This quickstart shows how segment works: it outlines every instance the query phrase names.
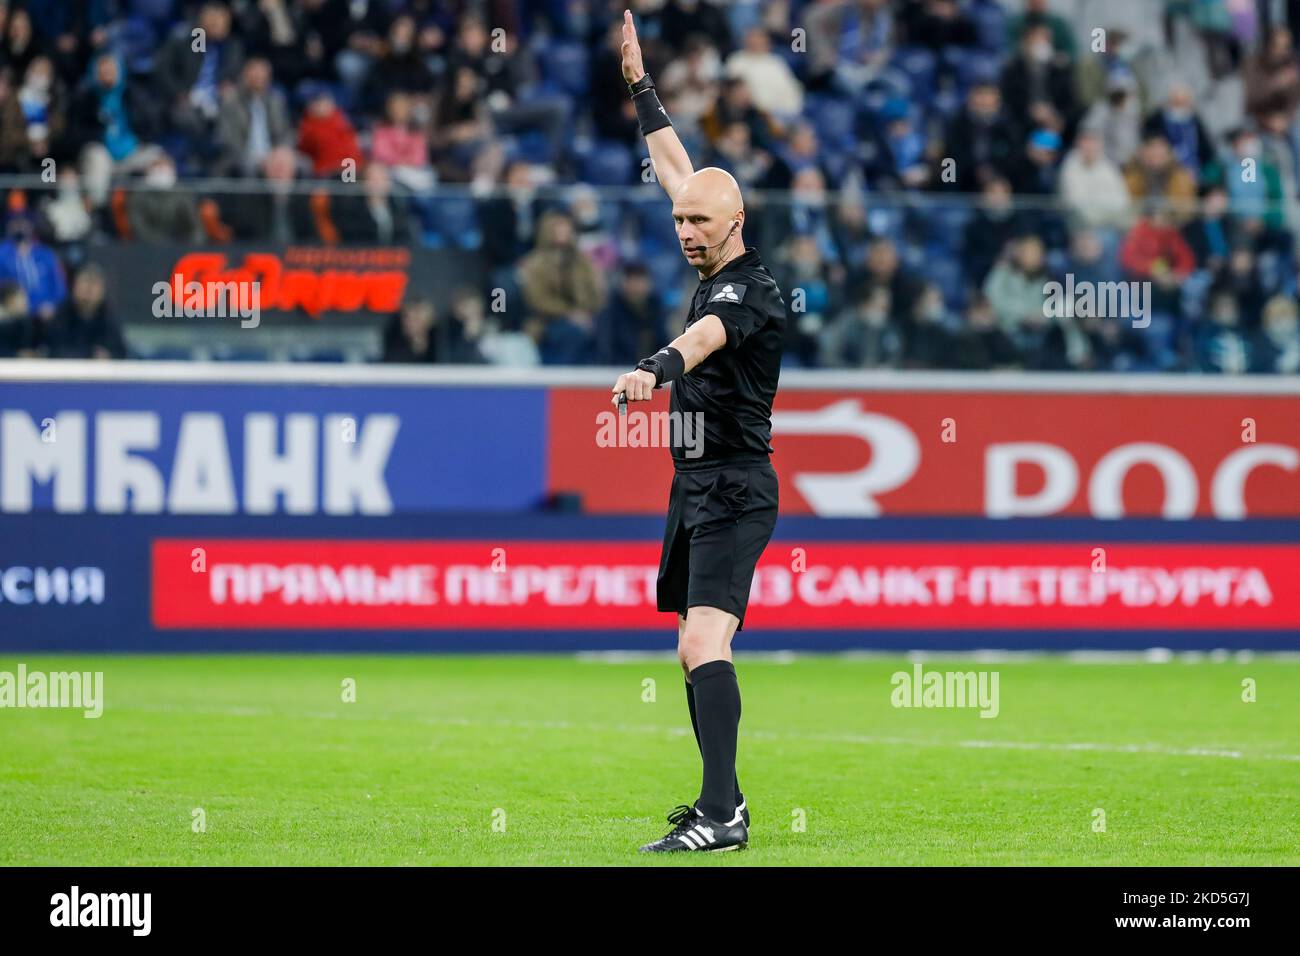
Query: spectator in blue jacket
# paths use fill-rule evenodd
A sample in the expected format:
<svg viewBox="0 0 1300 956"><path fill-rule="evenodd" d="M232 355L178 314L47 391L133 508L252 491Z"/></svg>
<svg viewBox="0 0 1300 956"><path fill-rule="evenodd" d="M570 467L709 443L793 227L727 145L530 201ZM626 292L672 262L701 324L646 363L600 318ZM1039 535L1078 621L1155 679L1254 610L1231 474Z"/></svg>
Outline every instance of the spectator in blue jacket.
<svg viewBox="0 0 1300 956"><path fill-rule="evenodd" d="M32 220L24 214L10 217L6 227L6 241L0 244L0 281L9 279L17 282L25 292L32 313L42 319L51 319L68 294L63 267L54 251L42 244L36 237Z"/></svg>

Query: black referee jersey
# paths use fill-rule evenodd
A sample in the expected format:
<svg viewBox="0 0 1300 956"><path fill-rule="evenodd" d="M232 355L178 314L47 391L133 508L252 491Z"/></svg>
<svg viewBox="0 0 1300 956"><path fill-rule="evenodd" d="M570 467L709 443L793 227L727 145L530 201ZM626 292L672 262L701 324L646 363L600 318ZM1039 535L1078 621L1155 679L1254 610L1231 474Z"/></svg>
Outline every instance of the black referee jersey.
<svg viewBox="0 0 1300 956"><path fill-rule="evenodd" d="M686 465L697 468L710 461L771 454L771 408L777 387L786 329L786 308L776 282L753 247L747 247L742 255L725 263L717 273L701 281L693 297L685 329L709 314L717 315L726 330L727 344L672 384L670 406L671 412L693 415L700 413L703 430L703 449L688 457L687 448L675 443L671 449L675 467Z"/></svg>

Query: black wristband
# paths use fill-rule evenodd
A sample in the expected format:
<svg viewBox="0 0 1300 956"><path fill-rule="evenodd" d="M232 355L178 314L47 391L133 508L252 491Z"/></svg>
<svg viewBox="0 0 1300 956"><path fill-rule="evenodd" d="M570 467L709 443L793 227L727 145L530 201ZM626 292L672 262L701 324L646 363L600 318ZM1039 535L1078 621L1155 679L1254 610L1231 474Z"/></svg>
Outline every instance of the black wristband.
<svg viewBox="0 0 1300 956"><path fill-rule="evenodd" d="M659 99L653 82L648 73L635 83L628 86L635 106L642 136L646 136L655 131L672 125Z"/></svg>
<svg viewBox="0 0 1300 956"><path fill-rule="evenodd" d="M634 97L639 93L648 89L654 89L655 85L651 77L648 73L644 73L640 79L628 85L629 96Z"/></svg>
<svg viewBox="0 0 1300 956"><path fill-rule="evenodd" d="M667 346L652 356L642 360L637 365L637 369L648 371L655 375L655 387L658 388L666 382L674 381L681 377L685 371L684 359L678 350L671 346Z"/></svg>

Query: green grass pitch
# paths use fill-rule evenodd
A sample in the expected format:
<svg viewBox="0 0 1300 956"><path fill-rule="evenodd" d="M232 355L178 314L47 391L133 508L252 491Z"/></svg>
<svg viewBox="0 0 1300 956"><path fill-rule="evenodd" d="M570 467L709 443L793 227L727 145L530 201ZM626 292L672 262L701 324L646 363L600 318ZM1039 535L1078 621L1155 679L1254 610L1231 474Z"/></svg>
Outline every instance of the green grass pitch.
<svg viewBox="0 0 1300 956"><path fill-rule="evenodd" d="M741 853L638 855L636 847L667 832L666 812L698 795L700 766L676 661L668 657L609 661L560 656L0 656L0 670L103 670L106 706L99 720L62 710L0 710L0 864L9 865L774 865L1112 865L1300 864L1300 662L1281 658L1077 664L1055 656L984 662L927 658L925 669L998 671L1001 713L987 720L973 710L893 708L890 675L911 666L903 657L749 658L737 657L743 702L738 773L753 813L750 847ZM1256 702L1242 702L1244 678L1256 681ZM342 701L344 680L356 681L356 702ZM207 830L194 832L199 807Z"/></svg>

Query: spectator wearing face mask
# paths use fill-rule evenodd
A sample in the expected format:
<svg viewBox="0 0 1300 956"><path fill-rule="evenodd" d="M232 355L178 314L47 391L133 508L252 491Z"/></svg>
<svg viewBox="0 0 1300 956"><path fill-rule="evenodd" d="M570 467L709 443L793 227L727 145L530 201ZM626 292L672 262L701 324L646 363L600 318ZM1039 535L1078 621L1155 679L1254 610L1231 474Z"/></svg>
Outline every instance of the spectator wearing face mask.
<svg viewBox="0 0 1300 956"><path fill-rule="evenodd" d="M1076 107L1073 76L1067 56L1056 52L1053 46L1051 28L1039 22L1029 26L1024 32L1016 55L1004 70L1001 85L1003 100L1010 115L1014 117L1034 118L1035 122L1042 123L1040 103L1046 105L1062 122L1069 124L1075 119Z"/></svg>
<svg viewBox="0 0 1300 956"><path fill-rule="evenodd" d="M132 190L128 200L128 215L133 238L144 242L195 242L201 238L202 233L193 192L187 189L175 189L177 178L175 166L169 155L163 153L157 157L144 176L143 188Z"/></svg>
<svg viewBox="0 0 1300 956"><path fill-rule="evenodd" d="M1025 0L1023 13L1009 19L1007 25L1007 36L1013 44L1018 43L1029 28L1043 25L1049 30L1053 47L1056 52L1071 58L1075 55L1075 46L1073 34L1070 24L1062 17L1051 12L1048 0Z"/></svg>
<svg viewBox="0 0 1300 956"><path fill-rule="evenodd" d="M1285 205L1281 173L1264 153L1260 138L1253 129L1242 127L1231 132L1228 137L1230 149L1223 159L1211 165L1211 177L1227 189L1231 211L1247 232L1260 238L1264 244L1290 245L1289 236L1282 236L1285 226Z"/></svg>
<svg viewBox="0 0 1300 956"><path fill-rule="evenodd" d="M1191 173L1194 180L1200 180L1206 167L1216 158L1214 143L1194 107L1195 100L1191 87L1182 82L1175 82L1169 89L1164 106L1150 115L1143 126L1143 137L1158 135L1165 138L1176 161Z"/></svg>

